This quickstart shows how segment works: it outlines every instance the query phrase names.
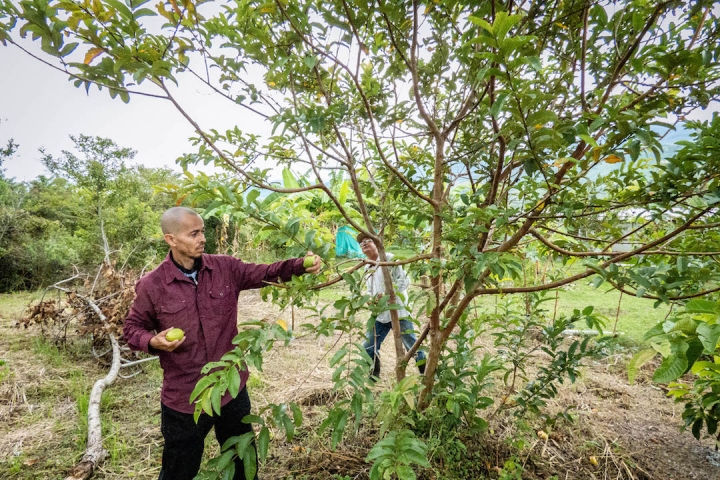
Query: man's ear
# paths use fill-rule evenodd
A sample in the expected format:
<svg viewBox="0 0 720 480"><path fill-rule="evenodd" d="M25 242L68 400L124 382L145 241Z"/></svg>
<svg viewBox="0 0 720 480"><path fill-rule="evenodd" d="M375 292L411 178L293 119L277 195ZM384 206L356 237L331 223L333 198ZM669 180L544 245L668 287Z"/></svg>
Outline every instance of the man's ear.
<svg viewBox="0 0 720 480"><path fill-rule="evenodd" d="M176 243L173 235L169 233L164 235L164 239L169 246L174 247L176 246Z"/></svg>

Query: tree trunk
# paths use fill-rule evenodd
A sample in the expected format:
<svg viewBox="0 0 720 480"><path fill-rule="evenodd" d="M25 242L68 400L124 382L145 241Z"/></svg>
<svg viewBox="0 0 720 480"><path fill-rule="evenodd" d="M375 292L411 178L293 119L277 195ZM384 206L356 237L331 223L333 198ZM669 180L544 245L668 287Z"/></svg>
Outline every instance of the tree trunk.
<svg viewBox="0 0 720 480"><path fill-rule="evenodd" d="M390 310L391 322L397 359L395 369L396 377L398 382L405 378L406 362L402 361L405 355L405 350L401 337L402 333L400 329L398 313L397 310ZM381 266L385 288L385 293L390 296L389 303L393 304L397 303L397 299L392 282L391 267L387 266ZM379 249L379 259L384 262L387 261L383 245Z"/></svg>
<svg viewBox="0 0 720 480"><path fill-rule="evenodd" d="M441 331L435 331L430 336L430 348L427 354L425 375L423 382L424 387L420 394L418 402L418 410L421 411L428 407L432 398L432 391L435 380L435 374L439 361L441 351L444 343L443 336Z"/></svg>

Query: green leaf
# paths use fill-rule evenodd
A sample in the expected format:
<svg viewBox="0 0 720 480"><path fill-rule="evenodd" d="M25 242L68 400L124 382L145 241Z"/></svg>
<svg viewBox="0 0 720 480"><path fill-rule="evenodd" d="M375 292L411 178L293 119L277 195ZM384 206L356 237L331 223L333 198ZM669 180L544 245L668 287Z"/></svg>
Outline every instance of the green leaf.
<svg viewBox="0 0 720 480"><path fill-rule="evenodd" d="M542 64L539 57L535 56L528 56L527 60L529 64L536 72L540 72L542 69Z"/></svg>
<svg viewBox="0 0 720 480"><path fill-rule="evenodd" d="M299 183L290 169L286 167L283 169L282 174L284 188L292 189L299 188Z"/></svg>
<svg viewBox="0 0 720 480"><path fill-rule="evenodd" d="M246 199L246 203L248 204L252 204L260 195L260 191L256 189L251 189L247 194Z"/></svg>
<svg viewBox="0 0 720 480"><path fill-rule="evenodd" d="M685 319L678 320L670 330L668 330L668 333L680 331L686 335L691 335L695 334L698 323L697 321L691 319L683 318Z"/></svg>
<svg viewBox="0 0 720 480"><path fill-rule="evenodd" d="M218 471L222 471L231 463L232 463L235 456L235 451L231 450L226 451L219 457L218 462L216 467Z"/></svg>
<svg viewBox="0 0 720 480"><path fill-rule="evenodd" d="M402 465L398 465L396 468L396 472L398 476L398 480L416 480L416 476L414 472L411 467Z"/></svg>
<svg viewBox="0 0 720 480"><path fill-rule="evenodd" d="M208 375L201 378L196 385L191 394L190 399L190 404L203 393L206 389L212 385L217 382L217 377L213 375Z"/></svg>
<svg viewBox="0 0 720 480"><path fill-rule="evenodd" d="M712 314L716 315L720 314L720 308L717 302L707 300L699 299L695 299L688 302L685 306L687 313L701 313Z"/></svg>
<svg viewBox="0 0 720 480"><path fill-rule="evenodd" d="M239 457L243 457L245 453L249 446L255 438L254 432L249 432L247 433L229 438L221 447L222 450L226 450L235 447L234 449Z"/></svg>
<svg viewBox="0 0 720 480"><path fill-rule="evenodd" d="M689 345L683 344L679 349L675 349L662 363L655 372L653 376L653 381L657 383L667 383L677 379L684 374L688 367L688 361L685 354Z"/></svg>
<svg viewBox="0 0 720 480"><path fill-rule="evenodd" d="M312 69L316 66L317 62L317 57L313 55L307 55L309 56L304 57L303 61L308 68Z"/></svg>
<svg viewBox="0 0 720 480"><path fill-rule="evenodd" d="M628 379L629 383L634 383L635 379L640 368L654 357L658 353L653 349L646 349L638 352L633 356L629 363L627 368L628 374Z"/></svg>
<svg viewBox="0 0 720 480"><path fill-rule="evenodd" d="M676 261L676 267L678 271L681 275L685 273L687 269L689 262L689 261L688 257L682 256L678 256L677 260Z"/></svg>
<svg viewBox="0 0 720 480"><path fill-rule="evenodd" d="M521 20L522 16L520 15L508 15L507 12L500 11L497 12L495 20L492 27L493 30L498 39L503 39L507 34L511 28Z"/></svg>
<svg viewBox="0 0 720 480"><path fill-rule="evenodd" d="M145 16L157 16L156 12L150 9L146 8L142 8L142 9L137 10L134 12L134 16L136 19Z"/></svg>
<svg viewBox="0 0 720 480"><path fill-rule="evenodd" d="M645 341L655 336L662 335L665 333L664 326L664 322L661 322L655 325L655 326L645 333L644 337Z"/></svg>
<svg viewBox="0 0 720 480"><path fill-rule="evenodd" d="M700 357L703 353L704 349L702 342L697 338L693 338L688 341L688 347L686 352L686 356L688 365L683 373L687 373L694 364Z"/></svg>
<svg viewBox="0 0 720 480"><path fill-rule="evenodd" d="M490 112L493 117L497 119L502 108L509 95L505 92L500 92L497 96L495 100L490 109Z"/></svg>
<svg viewBox="0 0 720 480"><path fill-rule="evenodd" d="M286 437L287 441L292 441L295 431L295 424L287 414L283 413L282 412L281 417L282 424L286 431Z"/></svg>
<svg viewBox="0 0 720 480"><path fill-rule="evenodd" d="M60 52L60 57L65 57L69 55L76 49L79 44L80 43L74 42L72 43L66 44Z"/></svg>
<svg viewBox="0 0 720 480"><path fill-rule="evenodd" d="M254 424L265 425L265 420L261 417L257 415L253 414L248 414L242 418L242 422L248 424Z"/></svg>
<svg viewBox="0 0 720 480"><path fill-rule="evenodd" d="M342 205L344 205L346 201L347 197L350 192L351 188L350 186L350 182L346 180L341 185L338 196L338 202Z"/></svg>
<svg viewBox="0 0 720 480"><path fill-rule="evenodd" d="M701 322L698 326L696 332L700 341L701 341L706 353L710 354L714 354L717 348L718 340L720 337L720 324L710 325L705 322Z"/></svg>
<svg viewBox="0 0 720 480"><path fill-rule="evenodd" d="M702 418L697 420L693 423L692 430L691 430L694 437L698 440L700 440L701 429L702 429L703 424L703 420Z"/></svg>
<svg viewBox="0 0 720 480"><path fill-rule="evenodd" d="M302 417L302 412L298 405L294 403L289 404L293 414L293 422L296 427L298 427L302 425L303 415Z"/></svg>
<svg viewBox="0 0 720 480"><path fill-rule="evenodd" d="M578 137L586 143L591 146L596 148L599 146L598 145L595 139L589 135L585 134L579 134Z"/></svg>
<svg viewBox="0 0 720 480"><path fill-rule="evenodd" d="M545 110L541 110L528 115L527 120L528 125L532 128L536 125L543 125L557 121L557 114L551 111Z"/></svg>
<svg viewBox="0 0 720 480"><path fill-rule="evenodd" d="M267 457L269 447L270 435L269 429L267 427L263 427L260 431L258 435L257 444L258 453L260 461L264 461Z"/></svg>
<svg viewBox="0 0 720 480"><path fill-rule="evenodd" d="M211 401L213 412L220 416L221 408L221 404L223 393L224 395L225 388L223 388L218 384L212 388Z"/></svg>
<svg viewBox="0 0 720 480"><path fill-rule="evenodd" d="M220 479L218 480L233 480L235 475L235 463L234 461L230 463L222 470L222 476L218 478Z"/></svg>
<svg viewBox="0 0 720 480"><path fill-rule="evenodd" d="M362 395L357 391L353 396L351 403L351 408L353 412L355 419L355 425L356 431L358 427L359 427L363 412L362 407Z"/></svg>
<svg viewBox="0 0 720 480"><path fill-rule="evenodd" d="M211 416L213 415L212 404L212 397L213 389L207 389L203 395L201 403L202 410L208 415Z"/></svg>
<svg viewBox="0 0 720 480"><path fill-rule="evenodd" d="M407 448L403 450L403 454L413 463L417 464L424 467L429 467L429 463L426 457L426 453L420 449L414 448ZM419 442L419 440L415 440L415 442Z"/></svg>
<svg viewBox="0 0 720 480"><path fill-rule="evenodd" d="M257 472L257 458L255 448L249 447L251 448L246 448L245 453L243 457L243 464L245 476L246 479L254 479Z"/></svg>
<svg viewBox="0 0 720 480"><path fill-rule="evenodd" d="M240 389L241 379L240 374L235 366L231 366L228 370L227 379L228 385L228 389L232 397L236 398L239 393Z"/></svg>
<svg viewBox="0 0 720 480"><path fill-rule="evenodd" d="M494 34L493 27L486 21L478 17L472 16L468 16L468 20L474 24L479 26L484 29L490 34Z"/></svg>
<svg viewBox="0 0 720 480"><path fill-rule="evenodd" d="M333 367L347 354L347 348L344 346L335 353L332 357L329 362L329 366L332 368Z"/></svg>
<svg viewBox="0 0 720 480"><path fill-rule="evenodd" d="M333 429L331 437L332 441L332 449L335 449L340 442L344 433L345 428L347 424L349 414L347 410L343 411Z"/></svg>

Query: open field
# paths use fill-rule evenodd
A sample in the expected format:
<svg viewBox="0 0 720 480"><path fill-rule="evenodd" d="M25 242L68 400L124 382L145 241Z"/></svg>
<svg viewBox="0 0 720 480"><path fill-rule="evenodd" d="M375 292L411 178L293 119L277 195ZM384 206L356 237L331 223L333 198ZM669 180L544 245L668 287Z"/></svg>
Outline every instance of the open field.
<svg viewBox="0 0 720 480"><path fill-rule="evenodd" d="M436 457L439 446L429 442L431 460L435 469L421 472L418 478L446 480L467 478L600 479L715 480L720 477L720 457L710 448L711 440L697 441L687 432L679 433L681 406L672 404L661 389L649 383L650 367L643 369L636 385L627 385L625 367L633 349L627 345L641 338L643 331L668 312L650 309L646 300L623 297L617 329L625 332L630 340L617 347L608 357L590 364L575 384L564 386L548 407L555 412L570 408L575 422L556 426L546 442L537 437L540 421L512 427L501 415L490 420L490 431L481 438L463 438L467 451L461 453L468 467L463 472L443 470L444 460ZM82 454L85 438L87 398L93 382L104 375L106 370L95 361L86 342L77 341L64 351L43 340L38 330L13 327L32 294L0 295L0 397L0 479L62 479ZM300 335L288 348L275 348L266 356L264 372L252 374L248 387L256 409L269 402L295 401L302 405L305 423L292 445L278 438L272 441L269 461L261 468L262 479L366 479L370 467L363 461L371 444L369 436L376 428L366 420L357 435L348 437L336 451L329 450L329 441L313 432L333 398L328 359L347 339L339 336L317 338ZM105 391L102 410L105 445L110 455L95 476L100 479L157 479L162 442L159 424L159 390L162 373L156 363L148 363L139 376L119 380ZM558 314L591 303L614 322L618 298L582 284L560 294ZM256 292L242 293L240 320L288 318L288 313L262 302ZM525 470L521 476L497 477L501 467L509 473L513 464ZM392 342L384 343L382 353L387 365L394 361ZM392 373L387 368L377 388L378 393L390 386ZM218 451L211 434L207 441L209 455ZM314 321L296 310L296 322ZM599 465L590 464L590 456L596 456Z"/></svg>

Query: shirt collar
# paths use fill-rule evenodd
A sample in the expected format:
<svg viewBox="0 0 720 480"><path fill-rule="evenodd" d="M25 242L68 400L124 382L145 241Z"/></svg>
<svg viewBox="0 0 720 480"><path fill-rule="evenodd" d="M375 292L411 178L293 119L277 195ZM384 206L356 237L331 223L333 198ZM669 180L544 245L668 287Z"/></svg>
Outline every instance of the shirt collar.
<svg viewBox="0 0 720 480"><path fill-rule="evenodd" d="M177 267L171 256L171 252L169 252L165 259L158 268L162 268L164 275L165 283L170 284L173 280L184 281L193 281L185 276ZM198 271L198 276L204 269L212 270L212 267L208 265L207 254L202 254L201 265Z"/></svg>
<svg viewBox="0 0 720 480"><path fill-rule="evenodd" d="M176 262L170 250L169 255L173 263L180 271L186 275L199 271L202 265L202 257L195 259L192 269L188 269Z"/></svg>

